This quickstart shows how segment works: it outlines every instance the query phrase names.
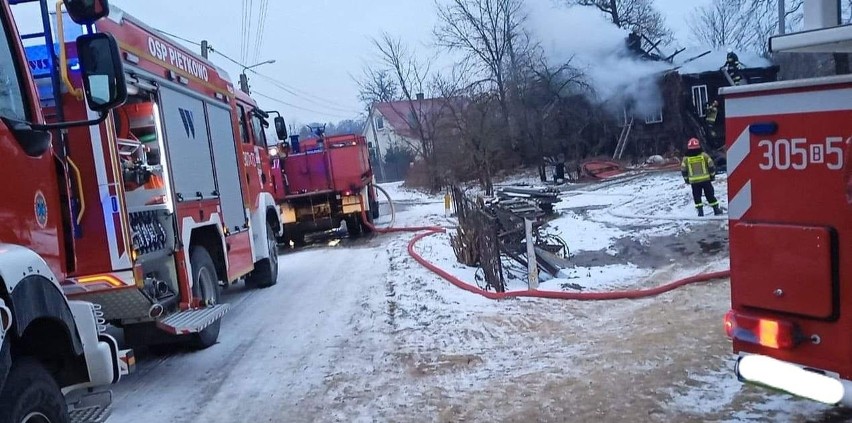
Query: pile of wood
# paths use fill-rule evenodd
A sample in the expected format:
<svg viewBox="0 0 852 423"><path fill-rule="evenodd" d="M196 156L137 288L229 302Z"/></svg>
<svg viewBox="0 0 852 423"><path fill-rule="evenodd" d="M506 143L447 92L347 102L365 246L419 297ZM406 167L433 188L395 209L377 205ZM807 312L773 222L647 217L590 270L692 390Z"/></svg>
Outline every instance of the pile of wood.
<svg viewBox="0 0 852 423"><path fill-rule="evenodd" d="M559 196L560 191L552 188L503 187L496 190L496 194L500 207L508 210L514 213L534 220L553 213L554 209L554 205L560 201Z"/></svg>
<svg viewBox="0 0 852 423"><path fill-rule="evenodd" d="M453 188L454 205L459 224L455 233L451 235L451 244L459 262L472 267L481 267L485 275L486 289L492 289L498 292L505 292L505 286L501 257L505 256L521 264L526 267L528 262L526 244L525 220L532 220L536 250L536 261L543 270L555 276L562 269L570 266L567 260L568 252L567 245L557 237L543 236L540 230L544 223L543 217L553 211L553 205L559 201L558 191L547 189L513 188L504 188L497 192L497 198L488 201L468 198L459 188Z"/></svg>

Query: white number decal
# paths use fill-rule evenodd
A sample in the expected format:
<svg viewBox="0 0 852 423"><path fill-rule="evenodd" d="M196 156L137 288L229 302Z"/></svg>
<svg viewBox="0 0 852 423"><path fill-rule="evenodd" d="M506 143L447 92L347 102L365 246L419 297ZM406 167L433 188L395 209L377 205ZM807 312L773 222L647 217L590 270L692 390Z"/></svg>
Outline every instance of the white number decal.
<svg viewBox="0 0 852 423"><path fill-rule="evenodd" d="M845 140L841 137L827 137L824 143L809 144L806 138L780 139L776 141L764 140L759 142L758 147L763 150L763 160L759 164L760 170L790 170L806 170L809 166L825 164L829 170L841 170L844 166L844 152L842 146Z"/></svg>
<svg viewBox="0 0 852 423"><path fill-rule="evenodd" d="M826 156L833 155L837 158L835 161L827 163L827 167L832 170L838 170L843 168L844 163L843 151L841 147L834 145L838 144L841 145L844 141L842 137L829 137L826 141Z"/></svg>
<svg viewBox="0 0 852 423"><path fill-rule="evenodd" d="M791 140L791 155L793 159L792 168L796 170L802 170L806 169L808 165L807 158L807 151L805 147L807 140L802 138L795 138ZM796 161L797 156L800 160Z"/></svg>
<svg viewBox="0 0 852 423"><path fill-rule="evenodd" d="M775 167L780 170L788 170L790 167L790 158L791 154L790 149L790 142L785 139L779 139L775 144Z"/></svg>
<svg viewBox="0 0 852 423"><path fill-rule="evenodd" d="M761 162L759 166L761 170L771 170L774 166L773 143L768 140L763 140L757 145L761 148L766 148L766 152L764 153L764 157L766 160L766 162Z"/></svg>

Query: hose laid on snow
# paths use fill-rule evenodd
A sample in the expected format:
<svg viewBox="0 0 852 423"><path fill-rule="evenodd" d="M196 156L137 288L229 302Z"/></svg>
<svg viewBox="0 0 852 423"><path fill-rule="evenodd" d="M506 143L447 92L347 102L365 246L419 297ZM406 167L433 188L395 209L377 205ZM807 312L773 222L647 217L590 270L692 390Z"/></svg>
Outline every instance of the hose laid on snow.
<svg viewBox="0 0 852 423"><path fill-rule="evenodd" d="M446 232L446 229L436 226L390 228L377 228L367 218L366 209L361 199L361 206L362 220L366 226L378 233L420 232L409 241L407 248L409 255L426 268L461 289L493 300L512 298L539 298L586 301L636 299L656 296L690 284L705 282L730 277L730 270L705 273L674 281L657 287L637 290L601 292L587 292L583 293L529 290L498 293L484 290L474 285L465 282L427 260L415 250L418 242L427 237ZM386 191L381 189L388 199L393 210L392 201Z"/></svg>

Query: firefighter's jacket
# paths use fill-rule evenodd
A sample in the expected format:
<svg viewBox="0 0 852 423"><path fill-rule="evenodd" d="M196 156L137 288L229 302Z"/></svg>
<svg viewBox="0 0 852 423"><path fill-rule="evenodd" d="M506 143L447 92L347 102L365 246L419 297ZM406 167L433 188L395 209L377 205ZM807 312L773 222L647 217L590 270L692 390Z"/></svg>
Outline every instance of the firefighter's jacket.
<svg viewBox="0 0 852 423"><path fill-rule="evenodd" d="M708 106L705 112L705 118L707 122L711 124L715 124L718 114L718 108L714 106L710 105L711 106Z"/></svg>
<svg viewBox="0 0 852 423"><path fill-rule="evenodd" d="M701 152L700 153L684 157L681 167L682 174L684 178L688 183L693 184L709 181L714 179L715 171L715 163L707 153Z"/></svg>

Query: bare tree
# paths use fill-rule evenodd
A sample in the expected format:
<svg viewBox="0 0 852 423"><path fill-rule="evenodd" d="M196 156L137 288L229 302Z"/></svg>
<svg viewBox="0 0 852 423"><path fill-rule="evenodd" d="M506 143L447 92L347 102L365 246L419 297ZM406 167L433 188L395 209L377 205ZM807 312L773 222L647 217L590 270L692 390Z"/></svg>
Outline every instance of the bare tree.
<svg viewBox="0 0 852 423"><path fill-rule="evenodd" d="M447 141L438 146L443 161L450 167L446 170L455 181L468 179L468 175L474 175L488 196L493 193L493 176L497 165L496 160L502 151L501 135L504 131L500 112L501 108L496 92L480 82L468 83L466 77L470 64L460 64L448 74L442 75L435 79L434 84L442 98L449 99L447 106L449 121L445 135L442 139Z"/></svg>
<svg viewBox="0 0 852 423"><path fill-rule="evenodd" d="M388 68L376 69L370 66L364 66L363 73L361 79L356 79L359 89L359 93L358 97L368 111L374 103L389 102L401 99L400 94L399 84L395 75Z"/></svg>
<svg viewBox="0 0 852 423"><path fill-rule="evenodd" d="M660 42L667 44L672 41L672 33L665 23L665 19L659 10L654 7L653 0L562 0L571 5L588 6L597 8L616 26L626 29L639 28L644 35L655 42Z"/></svg>
<svg viewBox="0 0 852 423"><path fill-rule="evenodd" d="M470 62L483 73L483 76L494 84L501 113L506 128L512 132L510 127L509 82L517 69L518 50L526 40L522 37L521 26L525 18L522 12L522 0L451 0L445 4L436 2L440 24L434 30L438 46L463 53Z"/></svg>
<svg viewBox="0 0 852 423"><path fill-rule="evenodd" d="M435 139L441 124L441 117L444 107L443 102L428 101L423 97L429 93L429 81L432 74L429 60L422 59L399 39L385 33L380 38L372 40L378 56L378 66L375 71L366 73L369 75L384 74L384 78L393 79L393 85L399 88L399 101L392 102L393 111L407 126L409 131L414 137L404 138L410 149L425 163L428 175L428 188L436 191L441 188L442 183L438 174L434 151Z"/></svg>
<svg viewBox="0 0 852 423"><path fill-rule="evenodd" d="M719 0L707 5L698 7L687 20L694 41L706 46L716 48L728 47L738 49L746 47L745 43L748 36L747 22L744 18L744 9L746 0Z"/></svg>

